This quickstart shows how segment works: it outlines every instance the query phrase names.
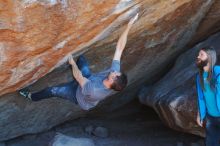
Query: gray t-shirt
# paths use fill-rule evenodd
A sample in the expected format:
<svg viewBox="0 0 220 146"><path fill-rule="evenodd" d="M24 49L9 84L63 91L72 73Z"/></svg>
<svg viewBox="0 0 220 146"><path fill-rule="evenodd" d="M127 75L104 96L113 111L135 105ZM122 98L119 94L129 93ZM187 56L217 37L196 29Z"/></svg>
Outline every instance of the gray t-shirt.
<svg viewBox="0 0 220 146"><path fill-rule="evenodd" d="M106 88L103 83L103 80L106 79L110 72L111 72L115 71L120 72L120 62L116 60L114 60L113 59L111 68L99 73L93 74L87 79L89 79L83 87L78 86L76 93L76 96L78 103L82 109L87 110L88 110L96 106L99 102L107 97L113 93L114 93L114 90Z"/></svg>

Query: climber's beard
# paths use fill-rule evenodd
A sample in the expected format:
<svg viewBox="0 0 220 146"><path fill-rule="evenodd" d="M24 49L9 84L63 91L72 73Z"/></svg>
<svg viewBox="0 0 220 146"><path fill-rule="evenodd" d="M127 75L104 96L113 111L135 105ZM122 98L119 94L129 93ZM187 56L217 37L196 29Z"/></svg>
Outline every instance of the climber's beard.
<svg viewBox="0 0 220 146"><path fill-rule="evenodd" d="M204 60L202 60L198 58L197 60L196 58L196 67L197 65L198 69L203 70L203 69L208 63L208 59Z"/></svg>

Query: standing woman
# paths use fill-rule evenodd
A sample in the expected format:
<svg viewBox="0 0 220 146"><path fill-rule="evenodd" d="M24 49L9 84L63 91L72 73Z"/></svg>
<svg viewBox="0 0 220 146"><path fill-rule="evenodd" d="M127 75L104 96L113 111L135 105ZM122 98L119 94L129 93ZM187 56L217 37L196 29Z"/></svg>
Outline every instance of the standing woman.
<svg viewBox="0 0 220 146"><path fill-rule="evenodd" d="M196 80L198 99L198 107L199 105L198 111L197 122L202 128L204 124L205 125L206 131L206 139L205 137L206 146L220 146L220 66L215 65L217 60L216 51L211 47L207 47L200 49L200 50L197 57L196 64L199 70L199 74L196 76ZM203 123L206 122L206 124Z"/></svg>

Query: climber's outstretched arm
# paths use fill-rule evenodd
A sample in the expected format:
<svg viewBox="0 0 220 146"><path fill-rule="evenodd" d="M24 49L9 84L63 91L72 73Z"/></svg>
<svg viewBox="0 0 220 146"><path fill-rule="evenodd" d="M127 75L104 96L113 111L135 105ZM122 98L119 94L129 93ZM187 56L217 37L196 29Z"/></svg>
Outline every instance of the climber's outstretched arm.
<svg viewBox="0 0 220 146"><path fill-rule="evenodd" d="M137 19L138 18L138 14L136 14L135 17L132 18L127 25L126 29L122 34L119 39L117 43L116 49L113 60L117 60L120 61L122 53L125 47L127 40L128 33L131 28L133 24Z"/></svg>

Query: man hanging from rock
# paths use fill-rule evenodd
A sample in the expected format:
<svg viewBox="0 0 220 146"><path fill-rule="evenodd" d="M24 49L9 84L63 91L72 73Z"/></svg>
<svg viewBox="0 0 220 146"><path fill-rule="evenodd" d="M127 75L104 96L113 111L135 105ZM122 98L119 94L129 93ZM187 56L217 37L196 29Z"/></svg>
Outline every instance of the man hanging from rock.
<svg viewBox="0 0 220 146"><path fill-rule="evenodd" d="M49 87L38 92L32 93L27 90L20 90L19 93L23 96L33 101L37 101L48 98L53 97L58 97L69 100L79 105L82 109L87 110L93 108L102 100L114 93L114 91L121 91L126 87L127 83L127 77L124 73L120 72L120 62L121 56L126 44L127 40L127 35L133 24L138 18L138 13L136 16L131 19L127 25L126 30L122 34L118 40L111 68L102 72L95 74L91 74L87 61L83 55L79 57L76 64L71 55L69 58L69 63L72 67L72 72L75 79L68 83L62 84L57 86Z"/></svg>

